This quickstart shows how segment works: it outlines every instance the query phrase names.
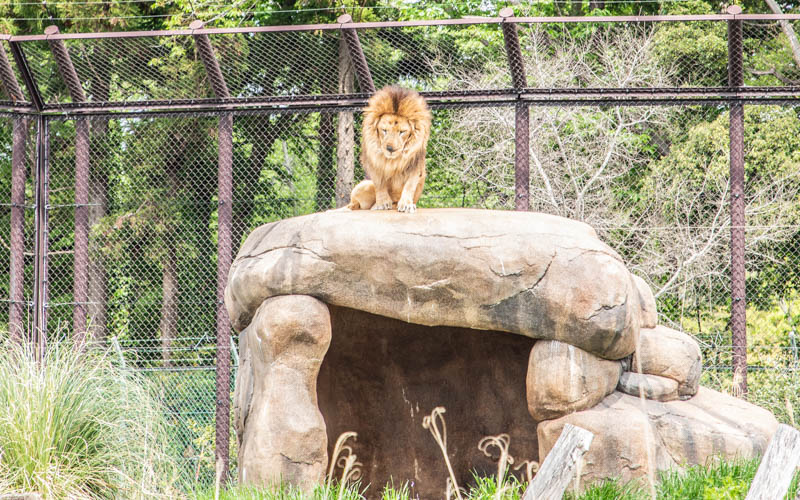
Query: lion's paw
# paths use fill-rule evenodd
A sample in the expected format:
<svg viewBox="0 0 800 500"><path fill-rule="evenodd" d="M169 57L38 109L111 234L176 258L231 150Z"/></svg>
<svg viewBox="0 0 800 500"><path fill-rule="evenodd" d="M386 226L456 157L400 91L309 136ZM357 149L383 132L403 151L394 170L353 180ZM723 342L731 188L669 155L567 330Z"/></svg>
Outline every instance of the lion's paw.
<svg viewBox="0 0 800 500"><path fill-rule="evenodd" d="M377 203L371 207L371 210L391 210L392 208L392 203L390 202L391 203L387 203L379 204Z"/></svg>
<svg viewBox="0 0 800 500"><path fill-rule="evenodd" d="M417 208L415 204L413 203L404 203L402 202L398 204L398 212L403 212L408 213L410 214L415 212Z"/></svg>

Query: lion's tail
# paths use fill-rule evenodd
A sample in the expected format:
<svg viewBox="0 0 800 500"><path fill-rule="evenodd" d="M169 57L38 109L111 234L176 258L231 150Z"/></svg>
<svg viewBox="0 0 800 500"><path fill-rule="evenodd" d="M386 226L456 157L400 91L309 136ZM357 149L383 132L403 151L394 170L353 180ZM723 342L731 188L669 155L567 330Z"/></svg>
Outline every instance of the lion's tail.
<svg viewBox="0 0 800 500"><path fill-rule="evenodd" d="M375 204L376 198L375 187L372 181L367 179L362 181L354 187L351 193L350 203L346 206L352 210L368 210Z"/></svg>

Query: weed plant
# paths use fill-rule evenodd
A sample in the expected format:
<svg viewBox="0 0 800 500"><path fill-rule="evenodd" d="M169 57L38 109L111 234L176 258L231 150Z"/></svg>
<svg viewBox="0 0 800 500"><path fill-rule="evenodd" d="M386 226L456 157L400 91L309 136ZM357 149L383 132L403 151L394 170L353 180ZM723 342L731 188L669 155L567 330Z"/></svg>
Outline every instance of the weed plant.
<svg viewBox="0 0 800 500"><path fill-rule="evenodd" d="M113 352L94 348L76 350L66 343L52 343L40 361L36 360L32 349L6 341L0 348L0 493L39 492L45 499L56 498L84 499L123 498L130 499L169 497L178 495L172 483L178 469L165 450L164 418L160 407L142 378L120 366Z"/></svg>

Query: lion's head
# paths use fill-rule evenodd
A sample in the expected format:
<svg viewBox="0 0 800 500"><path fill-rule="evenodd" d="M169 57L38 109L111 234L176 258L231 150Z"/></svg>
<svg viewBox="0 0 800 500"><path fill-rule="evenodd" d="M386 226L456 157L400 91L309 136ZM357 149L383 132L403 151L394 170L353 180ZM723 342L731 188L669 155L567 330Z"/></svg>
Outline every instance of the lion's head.
<svg viewBox="0 0 800 500"><path fill-rule="evenodd" d="M390 160L414 155L426 147L430 131L431 115L423 98L414 90L391 86L382 89L371 97L364 111L364 119L362 133L364 139L363 144L371 156L381 156Z"/></svg>

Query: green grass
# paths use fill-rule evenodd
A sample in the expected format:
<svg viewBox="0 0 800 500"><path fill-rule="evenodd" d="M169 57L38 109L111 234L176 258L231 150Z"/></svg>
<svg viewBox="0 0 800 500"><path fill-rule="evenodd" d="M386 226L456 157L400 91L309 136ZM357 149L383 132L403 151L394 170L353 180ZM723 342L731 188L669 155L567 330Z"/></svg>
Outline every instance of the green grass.
<svg viewBox="0 0 800 500"><path fill-rule="evenodd" d="M113 352L91 349L80 353L65 343L52 343L41 362L36 362L30 349L6 341L0 348L0 493L37 492L45 498L99 499L104 498L154 498L178 495L171 483L175 477L174 461L165 451L164 419L161 406L153 397L144 380L119 366Z"/></svg>
<svg viewBox="0 0 800 500"><path fill-rule="evenodd" d="M734 460L716 462L707 466L692 466L683 471L673 471L661 474L656 488L657 500L735 500L744 499L759 464L758 460ZM326 493L324 487L319 487L310 495L305 495L295 489L285 486L281 488L266 490L249 487L235 486L220 493L220 500L337 500L339 492L335 486ZM592 485L578 496L568 492L564 500L650 500L649 488L643 482L635 481L625 484L612 480ZM497 478L475 476L473 486L462 495L464 500L497 500ZM417 496L407 482L400 487L389 484L381 492L380 500L416 500ZM514 478L506 478L499 500L520 500L524 492L524 485ZM345 489L341 498L349 500L363 499L365 491L357 485ZM785 499L794 499L797 494L800 475L798 471ZM195 495L194 500L214 500L214 489Z"/></svg>
<svg viewBox="0 0 800 500"><path fill-rule="evenodd" d="M692 466L683 471L669 471L660 475L656 490L657 500L733 500L744 499L758 467L760 460L748 460L739 459L728 461L720 461L704 466ZM569 493L564 499L575 500L650 500L649 488L637 481L622 485L617 481L608 481L590 486L580 497ZM800 473L796 473L785 499L794 499L797 495Z"/></svg>
<svg viewBox="0 0 800 500"><path fill-rule="evenodd" d="M286 484L273 488L257 488L252 486L240 485L232 486L219 492L219 500L338 500L359 500L363 498L360 484L355 484L342 488L336 483L327 488L323 485L317 486L311 494L306 494L294 487ZM195 493L191 500L215 500L215 487L208 487ZM405 490L392 490L394 495L401 491L407 496L384 496L385 500L393 500L408 499L407 492L407 485Z"/></svg>

